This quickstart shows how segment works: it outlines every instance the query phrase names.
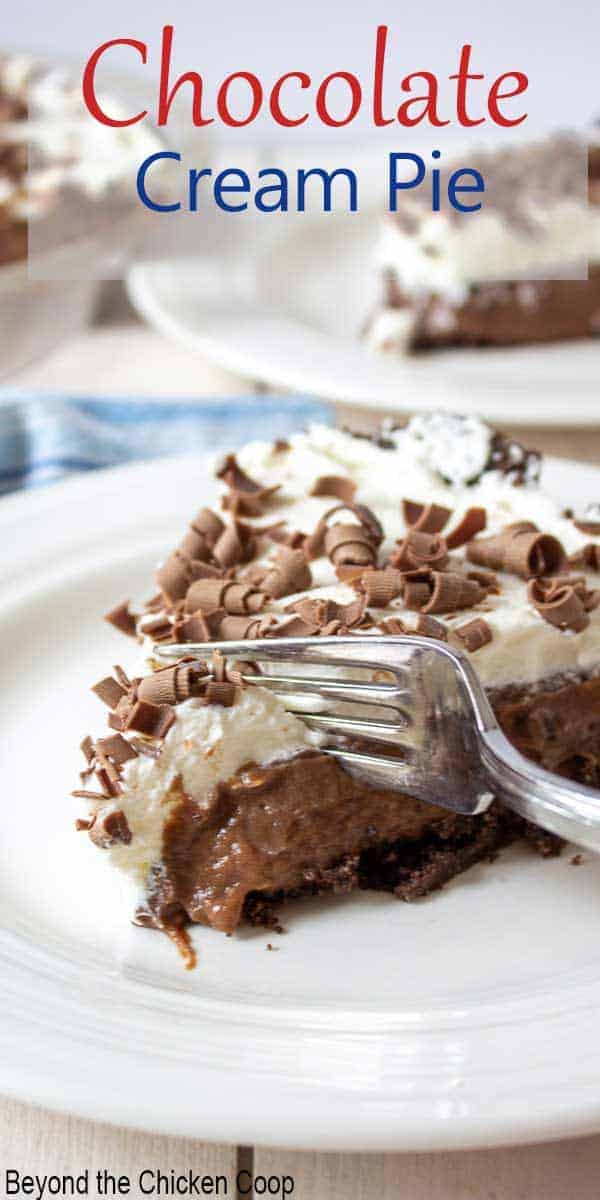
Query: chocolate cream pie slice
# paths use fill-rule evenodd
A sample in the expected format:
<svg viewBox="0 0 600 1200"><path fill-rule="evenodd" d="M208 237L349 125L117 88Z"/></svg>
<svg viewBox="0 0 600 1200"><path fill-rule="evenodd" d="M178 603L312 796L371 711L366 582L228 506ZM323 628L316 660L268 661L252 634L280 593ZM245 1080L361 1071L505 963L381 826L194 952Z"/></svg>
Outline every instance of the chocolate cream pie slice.
<svg viewBox="0 0 600 1200"><path fill-rule="evenodd" d="M587 196L585 185L585 146L567 135L478 156L475 165L482 171L486 186L482 210L475 214L454 212L432 213L409 191L397 213L384 217L376 254L376 270L380 279L381 299L367 325L366 339L375 350L397 353L471 346L503 346L590 337L600 335L600 137L595 129L587 154L588 174ZM576 263L587 265L587 270L576 269ZM447 171L464 164L457 160Z"/></svg>
<svg viewBox="0 0 600 1200"><path fill-rule="evenodd" d="M405 901L421 897L518 838L545 855L559 852L560 841L496 805L480 817L461 816L407 796L366 787L323 752L323 740L258 682L244 683L239 667L216 651L209 665L189 655L165 669L153 657L154 644L295 636L418 634L446 640L470 654L506 734L521 751L552 770L593 785L600 784L600 514L597 506L573 516L568 495L558 504L540 489L540 456L493 432L474 417L416 416L405 429L389 427L372 440L328 427L315 427L282 443L251 443L216 466L220 499L196 513L156 572L158 592L146 606L117 605L107 619L130 639L125 662L93 687L107 714L107 729L81 743L85 761L79 795L89 803L89 814L77 824L140 889L135 921L162 930L176 941L190 966L195 959L185 928L195 922L231 934L242 920L278 929L278 909L285 898L358 888L384 890Z"/></svg>

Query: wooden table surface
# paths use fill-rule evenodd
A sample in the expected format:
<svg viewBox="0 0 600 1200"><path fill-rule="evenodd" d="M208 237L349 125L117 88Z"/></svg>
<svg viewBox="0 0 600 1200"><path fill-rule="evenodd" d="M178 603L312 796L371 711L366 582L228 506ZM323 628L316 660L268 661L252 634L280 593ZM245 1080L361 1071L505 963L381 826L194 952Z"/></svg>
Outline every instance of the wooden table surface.
<svg viewBox="0 0 600 1200"><path fill-rule="evenodd" d="M253 1172L255 1176L292 1176L295 1200L569 1200L598 1200L600 1193L600 1136L539 1146L435 1155L351 1155L300 1153L260 1148L218 1146L185 1139L166 1138L62 1116L9 1100L0 1100L0 1173L8 1168L32 1175L60 1175L107 1169L113 1175L126 1175L134 1181L129 1195L136 1199L143 1195L136 1182L140 1172L149 1167L214 1176L223 1174L229 1181L228 1195L236 1197L235 1181L238 1170ZM32 367L10 382L15 387L53 393L177 396L225 395L250 390L253 384L208 365L192 352L167 343L139 325L92 329L40 366ZM522 440L546 452L600 463L600 426L593 430L521 431ZM341 413L342 422L362 428L372 428L374 417L353 412Z"/></svg>

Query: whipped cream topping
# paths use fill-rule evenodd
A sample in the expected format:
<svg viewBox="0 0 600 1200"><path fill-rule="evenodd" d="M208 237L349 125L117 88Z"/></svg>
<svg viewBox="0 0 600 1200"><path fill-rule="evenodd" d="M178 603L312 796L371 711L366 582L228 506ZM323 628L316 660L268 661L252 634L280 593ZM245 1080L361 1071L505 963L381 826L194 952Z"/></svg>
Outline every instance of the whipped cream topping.
<svg viewBox="0 0 600 1200"><path fill-rule="evenodd" d="M453 510L450 529L472 505L483 506L487 513L486 535L497 533L513 521L528 520L559 539L568 555L577 552L591 539L577 530L572 521L561 515L561 506L537 485L515 487L510 478L497 470L485 470L476 482L467 484L485 461L492 440L489 428L477 419L416 416L405 429L387 434L394 447L387 449L333 428L313 426L308 432L291 437L289 451L274 450L270 443L254 442L244 447L236 456L243 469L266 486L281 483L281 499L269 508L269 521L286 520L290 528L311 532L319 519L335 502L330 499L308 495L318 476L336 474L351 477L357 484L356 500L374 508L386 535L380 554L385 558L406 531L401 509L401 498L438 503ZM548 624L528 602L526 582L519 578L499 571L500 594L488 596L485 604L450 617L435 615L448 629L450 643L462 649L454 630L476 616L483 615L492 632L492 640L471 658L485 686L491 689L513 684L534 684L561 673L589 673L600 667L600 608L590 613L589 626L579 634L564 632ZM330 559L323 557L311 563L314 588L308 594L347 603L356 597L350 586L338 582ZM397 598L386 610L376 609L376 618L397 615L411 628L417 619ZM293 603L293 595L271 605L276 613ZM600 586L600 577L591 575L590 587Z"/></svg>

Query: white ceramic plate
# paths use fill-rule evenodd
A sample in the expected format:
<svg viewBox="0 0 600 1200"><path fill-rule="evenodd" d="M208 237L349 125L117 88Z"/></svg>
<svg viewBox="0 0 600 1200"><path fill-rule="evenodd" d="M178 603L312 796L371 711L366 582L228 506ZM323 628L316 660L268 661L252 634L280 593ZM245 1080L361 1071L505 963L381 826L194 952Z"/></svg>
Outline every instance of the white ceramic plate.
<svg viewBox="0 0 600 1200"><path fill-rule="evenodd" d="M457 350L404 358L378 355L361 343L360 331L375 302L376 280L371 262L378 222L369 213L351 218L332 213L326 220L300 223L291 216L279 224L275 234L259 237L259 231L235 243L235 254L223 247L211 257L140 263L131 269L128 279L129 294L139 313L158 331L196 350L225 369L282 388L309 393L347 405L399 412L446 409L479 414L502 425L592 425L598 422L600 391L600 340L508 349ZM248 258L248 243L253 245L253 259Z"/></svg>
<svg viewBox="0 0 600 1200"><path fill-rule="evenodd" d="M0 1091L93 1118L220 1141L356 1150L421 1150L545 1139L600 1129L600 860L573 867L569 856L546 862L519 848L466 873L442 892L410 907L382 895L359 895L287 906L285 937L247 930L229 939L208 929L194 932L199 962L196 972L186 974L167 938L129 925L130 903L100 854L71 826L80 804L69 797L79 765L78 738L98 725L99 705L87 687L124 654L124 639L99 619L109 606L128 595L147 596L154 562L176 540L190 513L213 497L199 460L182 459L103 472L0 503L0 534L3 550L1 686L3 699L0 828ZM572 504L599 496L600 470L550 462L547 483ZM266 953L267 940L275 941L279 952Z"/></svg>

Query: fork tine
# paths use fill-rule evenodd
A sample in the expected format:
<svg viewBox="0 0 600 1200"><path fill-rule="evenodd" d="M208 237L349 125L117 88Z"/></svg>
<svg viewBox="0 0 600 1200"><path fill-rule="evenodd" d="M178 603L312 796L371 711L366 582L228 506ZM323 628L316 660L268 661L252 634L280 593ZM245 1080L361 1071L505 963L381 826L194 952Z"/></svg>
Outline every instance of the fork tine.
<svg viewBox="0 0 600 1200"><path fill-rule="evenodd" d="M161 644L154 647L153 654L157 659L170 660L192 655L209 658L213 651L218 651L228 657L243 661L257 661L282 662L294 660L300 663L327 666L342 666L382 670L383 642L394 643L395 655L394 666L389 668L390 674L400 675L403 669L397 665L400 657L408 664L420 640L413 637L362 638L351 636L347 637L281 638L203 643Z"/></svg>
<svg viewBox="0 0 600 1200"><path fill-rule="evenodd" d="M295 694L306 694L356 704L376 705L389 708L395 711L402 705L411 703L409 690L399 688L393 684L371 684L359 682L345 682L302 676L259 675L243 675L245 682L276 691L284 703L287 703L288 697Z"/></svg>
<svg viewBox="0 0 600 1200"><path fill-rule="evenodd" d="M356 718L347 718L335 715L331 716L308 712L300 712L301 718L310 727L336 735L347 735L366 739L389 742L397 746L401 746L400 737L406 737L407 732L406 725L402 722L393 722ZM404 742L402 747L408 749L408 745Z"/></svg>
<svg viewBox="0 0 600 1200"><path fill-rule="evenodd" d="M416 776L414 764L395 757L380 755L372 755L350 750L339 749L335 747L327 747L322 751L330 756L334 757L347 766L355 773L364 773L372 785L376 783L389 790L406 791L410 794L414 794L417 790L415 786Z"/></svg>

